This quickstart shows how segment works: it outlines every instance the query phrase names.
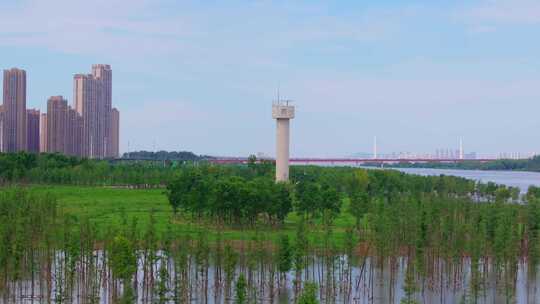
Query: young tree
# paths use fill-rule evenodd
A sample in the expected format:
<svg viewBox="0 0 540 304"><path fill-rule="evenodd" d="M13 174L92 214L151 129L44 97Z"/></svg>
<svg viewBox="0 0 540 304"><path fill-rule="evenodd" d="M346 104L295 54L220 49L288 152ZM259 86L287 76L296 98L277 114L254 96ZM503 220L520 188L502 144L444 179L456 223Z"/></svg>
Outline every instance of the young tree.
<svg viewBox="0 0 540 304"><path fill-rule="evenodd" d="M409 261L408 264L406 271L406 275L405 280L403 287L405 293L405 297L401 299L400 304L418 304L418 303L414 298L415 292L416 294L418 287L417 289L415 278L413 266L411 265L415 262Z"/></svg>
<svg viewBox="0 0 540 304"><path fill-rule="evenodd" d="M167 265L168 261L165 255L161 259L161 263L159 271L159 282L157 288L158 304L163 304L168 303L168 295L169 289L168 287L169 273L167 269Z"/></svg>
<svg viewBox="0 0 540 304"><path fill-rule="evenodd" d="M327 185L323 185L321 192L321 197L320 206L318 206L318 213L322 214L328 211L330 215L334 218L340 213L341 207L341 199L339 194L335 188L331 186Z"/></svg>
<svg viewBox="0 0 540 304"><path fill-rule="evenodd" d="M245 277L243 273L241 273L238 278L236 285L236 296L235 303L238 304L246 304L247 302L247 292L246 287L247 285Z"/></svg>
<svg viewBox="0 0 540 304"><path fill-rule="evenodd" d="M279 223L283 223L287 215L292 209L292 201L290 189L290 185L286 183L273 183L272 188L274 194L274 198L273 202L270 207L270 213L278 219Z"/></svg>
<svg viewBox="0 0 540 304"><path fill-rule="evenodd" d="M301 214L305 217L311 216L312 218L316 215L317 207L321 205L320 201L322 200L321 194L320 185L316 183L308 181L301 181L296 186L296 195L295 208L297 212Z"/></svg>
<svg viewBox="0 0 540 304"><path fill-rule="evenodd" d="M355 192L350 196L349 213L355 217L356 221L356 228L360 228L360 222L364 215L367 213L369 205L369 195L365 192Z"/></svg>
<svg viewBox="0 0 540 304"><path fill-rule="evenodd" d="M234 279L235 274L235 270L238 260L238 255L233 249L230 244L226 244L224 250L224 262L225 278L226 282L225 287L225 296L228 297L230 293L231 285Z"/></svg>
<svg viewBox="0 0 540 304"><path fill-rule="evenodd" d="M293 249L290 244L289 237L284 233L280 238L279 246L278 259L278 269L283 279L286 279L286 273L291 270L292 265L293 253Z"/></svg>
<svg viewBox="0 0 540 304"><path fill-rule="evenodd" d="M306 282L302 293L298 300L297 304L319 304L319 302L317 298L317 289L318 289L316 284L312 282Z"/></svg>
<svg viewBox="0 0 540 304"><path fill-rule="evenodd" d="M132 303L134 300L133 292L131 284L131 279L137 268L137 259L133 245L128 239L123 236L116 236L113 240L111 246L110 260L109 263L114 276L122 281L124 288L124 294L121 300L125 303Z"/></svg>

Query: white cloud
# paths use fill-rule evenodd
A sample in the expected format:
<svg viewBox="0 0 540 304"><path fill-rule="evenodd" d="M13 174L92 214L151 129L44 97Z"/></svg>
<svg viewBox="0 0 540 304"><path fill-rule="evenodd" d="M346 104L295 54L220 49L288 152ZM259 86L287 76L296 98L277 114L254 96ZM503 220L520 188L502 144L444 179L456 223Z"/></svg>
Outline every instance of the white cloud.
<svg viewBox="0 0 540 304"><path fill-rule="evenodd" d="M123 1L117 0L80 1L60 0L30 0L22 2L17 6L0 10L0 45L7 45L41 47L62 52L82 54L113 54L127 57L131 54L165 53L172 48L176 49L182 46L178 38L189 35L188 26L178 19L173 23L169 20L157 22L147 15L152 1L144 0Z"/></svg>
<svg viewBox="0 0 540 304"><path fill-rule="evenodd" d="M300 44L339 41L375 41L396 33L400 27L395 21L397 12L391 11L375 11L359 12L348 18L332 16L314 5L278 4L271 2L258 2L242 5L207 5L197 8L187 2L183 5L179 4L166 13L158 9L160 1L142 0L104 0L90 1L56 0L26 0L15 6L0 8L0 45L43 47L56 51L79 54L109 54L117 57L134 56L157 56L170 55L185 56L186 60L205 62L217 57L222 61L264 63L272 62L285 49L292 49Z"/></svg>

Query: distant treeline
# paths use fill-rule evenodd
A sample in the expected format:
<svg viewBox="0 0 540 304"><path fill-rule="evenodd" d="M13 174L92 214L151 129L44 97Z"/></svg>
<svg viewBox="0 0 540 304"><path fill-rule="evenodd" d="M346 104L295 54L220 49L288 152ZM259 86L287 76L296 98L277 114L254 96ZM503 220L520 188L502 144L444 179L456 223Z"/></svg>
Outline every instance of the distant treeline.
<svg viewBox="0 0 540 304"><path fill-rule="evenodd" d="M94 160L67 156L60 154L50 154L46 153L36 154L20 152L6 154L0 153L0 184L21 183L48 184L80 185L91 186L105 186L109 185L137 187L151 187L163 185L174 175L175 169L172 163L165 165L158 165L152 162L122 163L113 163L103 160Z"/></svg>
<svg viewBox="0 0 540 304"><path fill-rule="evenodd" d="M506 159L496 160L485 162L470 160L461 162L451 163L436 162L416 163L405 161L390 165L392 168L425 168L448 169L480 170L495 170L518 171L531 171L540 172L540 155L539 155L529 159L522 159L518 160ZM379 166L382 164L373 163L371 164L367 164L367 166Z"/></svg>
<svg viewBox="0 0 540 304"><path fill-rule="evenodd" d="M132 159L147 160L162 160L185 161L196 161L203 160L211 158L210 156L202 155L197 155L192 152L188 151L171 151L173 152L165 151L159 151L155 152L149 151L133 151L135 152L124 153L122 158Z"/></svg>

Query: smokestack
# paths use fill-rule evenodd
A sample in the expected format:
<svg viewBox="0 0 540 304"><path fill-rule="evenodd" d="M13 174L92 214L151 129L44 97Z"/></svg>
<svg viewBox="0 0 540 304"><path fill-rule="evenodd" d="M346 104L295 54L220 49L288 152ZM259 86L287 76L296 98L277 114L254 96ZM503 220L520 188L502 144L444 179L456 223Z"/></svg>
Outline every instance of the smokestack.
<svg viewBox="0 0 540 304"><path fill-rule="evenodd" d="M373 149L373 159L377 159L378 155L377 154L377 138L378 137L374 136Z"/></svg>
<svg viewBox="0 0 540 304"><path fill-rule="evenodd" d="M462 138L459 138L459 159L464 159L464 155L463 144Z"/></svg>

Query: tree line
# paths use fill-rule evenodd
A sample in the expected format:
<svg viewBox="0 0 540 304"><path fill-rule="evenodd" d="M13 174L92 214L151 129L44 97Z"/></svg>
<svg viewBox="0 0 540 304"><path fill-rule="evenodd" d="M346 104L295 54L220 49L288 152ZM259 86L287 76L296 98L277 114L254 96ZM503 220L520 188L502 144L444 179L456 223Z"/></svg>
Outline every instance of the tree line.
<svg viewBox="0 0 540 304"><path fill-rule="evenodd" d="M122 155L122 158L134 159L147 160L159 160L182 161L197 161L204 160L210 158L210 156L198 155L192 152L188 151L152 151L137 151L127 152Z"/></svg>
<svg viewBox="0 0 540 304"><path fill-rule="evenodd" d="M472 160L467 160L460 162L449 163L439 162L432 162L414 163L404 160L401 162L395 164L389 165L389 167L398 168L425 168L448 169L480 170L490 170L513 171L523 171L540 172L540 154L528 159L501 159L483 162ZM379 167L383 164L377 163L371 163L367 166Z"/></svg>
<svg viewBox="0 0 540 304"><path fill-rule="evenodd" d="M488 203L497 201L503 203L520 201L520 189L513 187L508 187L490 182L486 183L475 182L464 178L449 176L420 176L385 170L371 170L343 167L325 168L314 166L291 167L291 183L274 183L272 167L254 162L246 166L217 166L209 165L185 166L167 185L167 196L175 214L180 213L196 219L211 219L220 224L247 224L252 226L259 221L274 225L283 223L289 213L293 211L309 221L324 218L331 221L345 211L354 216L358 226L368 210L378 203L393 204L406 200L442 200Z"/></svg>
<svg viewBox="0 0 540 304"><path fill-rule="evenodd" d="M95 160L48 153L35 154L23 152L0 154L0 184L26 183L39 184L52 184L98 186L111 186L109 185L132 187L157 187L164 186L177 170L172 164L166 164L143 161L132 163L114 163L104 160Z"/></svg>

